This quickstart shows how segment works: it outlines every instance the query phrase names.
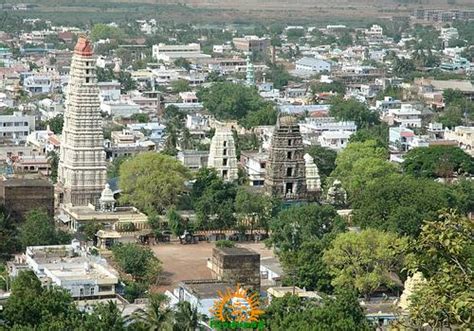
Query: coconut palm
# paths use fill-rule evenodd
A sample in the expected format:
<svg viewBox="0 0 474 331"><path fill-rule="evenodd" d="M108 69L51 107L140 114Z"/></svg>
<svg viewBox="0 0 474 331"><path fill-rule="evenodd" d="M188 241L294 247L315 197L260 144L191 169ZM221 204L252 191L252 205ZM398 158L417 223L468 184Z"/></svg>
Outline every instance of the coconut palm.
<svg viewBox="0 0 474 331"><path fill-rule="evenodd" d="M171 330L171 323L172 313L171 309L167 307L168 299L164 294L153 294L149 296L149 302L146 309L140 309L136 311L131 315L130 320L131 324L130 325L132 329L141 330L157 331L160 330Z"/></svg>
<svg viewBox="0 0 474 331"><path fill-rule="evenodd" d="M184 301L177 304L177 309L174 314L175 323L172 330L179 331L191 331L200 330L200 322L204 317L206 315L201 314L196 306L192 306L189 302Z"/></svg>

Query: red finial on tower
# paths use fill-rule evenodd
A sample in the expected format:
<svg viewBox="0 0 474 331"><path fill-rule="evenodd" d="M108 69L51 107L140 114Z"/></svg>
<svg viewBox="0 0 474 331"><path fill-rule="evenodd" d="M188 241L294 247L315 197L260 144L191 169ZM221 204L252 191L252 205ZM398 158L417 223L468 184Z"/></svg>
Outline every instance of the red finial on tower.
<svg viewBox="0 0 474 331"><path fill-rule="evenodd" d="M92 46L90 41L86 36L82 35L81 34L78 39L77 43L74 49L75 54L77 54L83 56L91 56L93 55Z"/></svg>

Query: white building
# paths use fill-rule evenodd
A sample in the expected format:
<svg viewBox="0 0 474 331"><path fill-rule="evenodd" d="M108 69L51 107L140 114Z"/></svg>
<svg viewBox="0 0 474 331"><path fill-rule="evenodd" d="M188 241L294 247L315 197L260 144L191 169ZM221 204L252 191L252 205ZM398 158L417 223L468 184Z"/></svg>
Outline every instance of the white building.
<svg viewBox="0 0 474 331"><path fill-rule="evenodd" d="M389 127L389 142L391 147L401 151L405 151L409 150L412 143L415 137L414 131L405 127L402 126L398 127Z"/></svg>
<svg viewBox="0 0 474 331"><path fill-rule="evenodd" d="M4 141L12 142L16 144L22 143L26 141L27 137L35 128L35 117L28 115L24 115L20 112L14 112L13 115L0 115L0 139Z"/></svg>
<svg viewBox="0 0 474 331"><path fill-rule="evenodd" d="M304 57L296 61L294 74L301 76L309 76L325 72L329 73L331 70L331 63L325 60L308 57Z"/></svg>
<svg viewBox="0 0 474 331"><path fill-rule="evenodd" d="M314 161L314 158L310 155L307 153L304 155L305 165L306 185L308 192L320 192L321 190L321 182L318 168Z"/></svg>
<svg viewBox="0 0 474 331"><path fill-rule="evenodd" d="M244 151L241 152L240 161L248 177L249 183L250 186L263 187L265 179L266 169L266 164L270 155L266 152L254 152Z"/></svg>
<svg viewBox="0 0 474 331"><path fill-rule="evenodd" d="M451 27L447 27L449 28L441 28L440 35L440 39L441 39L446 43L453 39L457 39L459 38L459 34L457 28Z"/></svg>
<svg viewBox="0 0 474 331"><path fill-rule="evenodd" d="M377 100L375 106L378 111L383 113L388 111L390 109L396 109L401 108L402 103L401 100L394 99L394 98L389 96L385 96L383 100Z"/></svg>
<svg viewBox="0 0 474 331"><path fill-rule="evenodd" d="M468 127L464 126L459 126L452 130L446 129L443 137L447 140L452 140L457 142L459 147L466 151L466 152L472 156L474 156L474 127L472 126Z"/></svg>
<svg viewBox="0 0 474 331"><path fill-rule="evenodd" d="M78 241L74 241L69 245L31 246L26 248L23 264L15 265L16 269L25 269L21 265L25 265L34 272L43 285L48 286L54 285L62 288L68 291L75 300L84 300L112 298L116 297L116 286L119 284L117 272L107 264L106 260L95 256L89 255L84 248L81 248ZM18 270L12 270L13 276Z"/></svg>
<svg viewBox="0 0 474 331"><path fill-rule="evenodd" d="M383 41L383 29L381 26L377 25L373 24L370 29L366 29L365 31L365 35L368 41L371 42L378 42Z"/></svg>
<svg viewBox="0 0 474 331"><path fill-rule="evenodd" d="M412 104L401 104L401 108L391 109L388 110L388 114L386 117L387 122L391 125L397 125L395 124L401 125L407 127L421 127L421 111L417 110Z"/></svg>
<svg viewBox="0 0 474 331"><path fill-rule="evenodd" d="M101 101L116 101L120 99L121 91L121 86L119 82L117 81L113 81L109 82L98 82L97 85L99 89L100 97Z"/></svg>
<svg viewBox="0 0 474 331"><path fill-rule="evenodd" d="M181 58L189 60L207 59L212 57L201 52L200 44L194 43L189 44L185 45L168 45L161 43L157 45L153 45L152 50L152 55L154 59L168 63L175 61L177 59Z"/></svg>
<svg viewBox="0 0 474 331"><path fill-rule="evenodd" d="M32 75L30 76L25 78L24 81L23 86L25 91L27 92L31 95L42 94L50 93L51 92L53 88L53 84L50 78L47 76Z"/></svg>
<svg viewBox="0 0 474 331"><path fill-rule="evenodd" d="M347 131L340 130L338 131L328 131L322 132L318 139L321 146L329 148L335 150L339 150L344 149L347 145L351 135L355 132Z"/></svg>
<svg viewBox="0 0 474 331"><path fill-rule="evenodd" d="M133 115L141 112L139 105L138 105L130 100L126 100L122 101L118 100L119 101L102 102L100 106L100 110L105 113L114 117L130 118Z"/></svg>

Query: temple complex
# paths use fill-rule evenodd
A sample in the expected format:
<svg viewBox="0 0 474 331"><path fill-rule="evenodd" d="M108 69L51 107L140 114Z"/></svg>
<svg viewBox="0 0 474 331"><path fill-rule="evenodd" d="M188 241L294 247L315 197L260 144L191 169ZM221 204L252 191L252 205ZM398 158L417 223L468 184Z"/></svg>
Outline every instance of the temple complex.
<svg viewBox="0 0 474 331"><path fill-rule="evenodd" d="M295 200L305 200L307 195L306 172L304 154L304 149L299 127L296 118L289 116L279 117L273 136L269 154L269 158L266 167L266 176L264 185L267 193L273 196L276 196L288 201Z"/></svg>
<svg viewBox="0 0 474 331"><path fill-rule="evenodd" d="M99 91L95 71L95 61L90 41L81 35L75 47L71 65L63 127L58 175L59 203L70 204L74 206L85 206L91 203L95 205L104 187L106 180L106 165L103 141L102 121L100 109Z"/></svg>
<svg viewBox="0 0 474 331"><path fill-rule="evenodd" d="M226 181L232 181L238 179L238 171L234 138L230 129L226 127L218 127L211 141L208 162L208 168L214 168L221 177Z"/></svg>

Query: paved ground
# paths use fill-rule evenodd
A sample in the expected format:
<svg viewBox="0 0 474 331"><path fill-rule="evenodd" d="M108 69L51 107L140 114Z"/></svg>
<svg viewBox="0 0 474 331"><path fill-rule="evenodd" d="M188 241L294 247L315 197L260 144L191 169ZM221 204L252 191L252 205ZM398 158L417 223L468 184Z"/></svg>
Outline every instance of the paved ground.
<svg viewBox="0 0 474 331"><path fill-rule="evenodd" d="M212 248L216 246L213 243L201 242L197 244L189 245L182 245L178 242L172 242L170 243L161 243L151 247L155 254L163 263L164 277L163 285L159 286L157 290L162 291L175 288L180 281L194 279L211 279L211 270L207 268L207 260L212 256ZM263 243L247 243L237 245L254 250L263 257L273 256L271 250L266 249Z"/></svg>

